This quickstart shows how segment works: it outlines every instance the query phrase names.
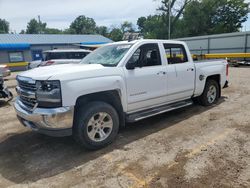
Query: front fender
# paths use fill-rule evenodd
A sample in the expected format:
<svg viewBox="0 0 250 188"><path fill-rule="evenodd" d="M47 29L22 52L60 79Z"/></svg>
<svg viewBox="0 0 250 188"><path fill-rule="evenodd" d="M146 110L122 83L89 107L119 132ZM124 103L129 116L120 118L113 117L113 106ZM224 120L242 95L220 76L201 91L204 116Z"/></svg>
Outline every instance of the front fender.
<svg viewBox="0 0 250 188"><path fill-rule="evenodd" d="M123 109L125 112L127 108L126 101L126 93L125 84L121 76L105 76L103 77L96 77L84 79L67 81L63 81L61 84L62 88L62 102L63 106L74 106L76 103L78 97L93 93L102 92L112 90L117 90L119 93L121 97L122 107L123 105Z"/></svg>

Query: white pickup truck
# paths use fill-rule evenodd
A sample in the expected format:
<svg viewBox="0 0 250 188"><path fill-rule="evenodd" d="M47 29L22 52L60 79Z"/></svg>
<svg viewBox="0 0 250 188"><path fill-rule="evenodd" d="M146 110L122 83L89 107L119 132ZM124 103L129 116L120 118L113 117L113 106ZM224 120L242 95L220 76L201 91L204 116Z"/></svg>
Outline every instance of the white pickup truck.
<svg viewBox="0 0 250 188"><path fill-rule="evenodd" d="M78 142L87 148L92 149L97 149L106 146L114 140L120 128L124 126L126 122L133 122L172 110L193 104L193 99L198 99L201 105L208 106L216 103L221 94L221 89L227 86L228 82L228 65L226 60L219 60L199 62L194 63L188 48L184 42L165 40L138 40L129 42L119 42L106 45L96 50L84 58L80 64L57 65L48 67L43 67L31 70L21 73L17 76L18 85L16 89L19 95L16 100L14 106L16 110L18 118L23 125L37 132L53 136L66 136L73 135Z"/></svg>

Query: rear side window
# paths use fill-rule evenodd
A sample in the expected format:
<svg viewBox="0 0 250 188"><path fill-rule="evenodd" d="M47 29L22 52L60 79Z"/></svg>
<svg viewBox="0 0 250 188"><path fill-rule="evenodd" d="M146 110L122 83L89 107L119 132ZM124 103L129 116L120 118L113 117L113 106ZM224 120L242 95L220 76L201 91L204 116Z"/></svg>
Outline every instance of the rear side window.
<svg viewBox="0 0 250 188"><path fill-rule="evenodd" d="M180 44L164 44L165 51L168 62L168 64L178 64L188 62L188 60L186 52L184 46Z"/></svg>

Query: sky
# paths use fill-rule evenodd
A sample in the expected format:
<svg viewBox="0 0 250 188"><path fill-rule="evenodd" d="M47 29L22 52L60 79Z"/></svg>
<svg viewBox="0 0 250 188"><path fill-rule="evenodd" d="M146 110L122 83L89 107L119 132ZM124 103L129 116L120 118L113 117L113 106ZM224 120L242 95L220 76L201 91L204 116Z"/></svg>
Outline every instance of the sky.
<svg viewBox="0 0 250 188"><path fill-rule="evenodd" d="M37 18L40 14L41 21L47 23L47 27L54 28L64 29L68 28L70 24L76 17L80 15L84 15L95 19L97 25L114 26L119 26L122 22L127 20L136 24L137 19L142 16L146 16L157 13L156 9L159 5L160 0L122 0L124 1L118 0L0 0L0 19L6 19L10 24L10 28L12 32L20 32L22 29L26 29L27 23L31 18Z"/></svg>
<svg viewBox="0 0 250 188"><path fill-rule="evenodd" d="M13 32L19 33L22 29L26 29L27 24L31 18L36 18L37 20L39 14L42 22L46 22L48 27L53 28L64 29L68 28L70 24L76 17L80 15L84 15L88 17L94 18L98 26L104 25L109 27L112 26L118 26L124 21L130 21L136 25L136 22L139 17L157 13L156 9L160 6L160 0L91 0L0 0L0 19L6 19L10 24L10 30ZM242 31L250 31L250 13L249 18L243 25ZM246 2L250 2L250 0L246 0Z"/></svg>

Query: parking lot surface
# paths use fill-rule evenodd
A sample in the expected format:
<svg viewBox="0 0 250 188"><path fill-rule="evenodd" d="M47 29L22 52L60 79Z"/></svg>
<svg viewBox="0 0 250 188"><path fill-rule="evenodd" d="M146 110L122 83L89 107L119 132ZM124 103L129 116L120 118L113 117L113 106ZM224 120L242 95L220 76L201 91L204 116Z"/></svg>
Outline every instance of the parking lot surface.
<svg viewBox="0 0 250 188"><path fill-rule="evenodd" d="M88 151L78 146L71 137L59 138L54 138L34 133L23 127L17 120L11 103L0 102L0 187L100 187L104 188L131 187L216 187L250 187L250 68L230 68L230 87L223 90L222 97L217 105L208 108L196 105L167 113L132 124L128 124L126 128L121 130L115 142L106 148L98 151ZM15 81L11 79L6 82L14 92Z"/></svg>

